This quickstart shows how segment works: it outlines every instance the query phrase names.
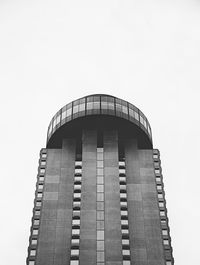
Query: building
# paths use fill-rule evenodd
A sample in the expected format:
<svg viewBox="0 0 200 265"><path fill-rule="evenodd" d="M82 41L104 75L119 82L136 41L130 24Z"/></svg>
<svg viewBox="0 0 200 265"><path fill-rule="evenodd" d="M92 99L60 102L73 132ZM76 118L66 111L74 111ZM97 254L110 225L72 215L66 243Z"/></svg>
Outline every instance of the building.
<svg viewBox="0 0 200 265"><path fill-rule="evenodd" d="M113 96L96 94L84 97L68 104L58 111L51 121L48 130L46 148L41 149L40 156L29 245L28 252L27 265L130 265L174 265L168 222L159 150L153 148L150 124L144 114L134 105Z"/></svg>

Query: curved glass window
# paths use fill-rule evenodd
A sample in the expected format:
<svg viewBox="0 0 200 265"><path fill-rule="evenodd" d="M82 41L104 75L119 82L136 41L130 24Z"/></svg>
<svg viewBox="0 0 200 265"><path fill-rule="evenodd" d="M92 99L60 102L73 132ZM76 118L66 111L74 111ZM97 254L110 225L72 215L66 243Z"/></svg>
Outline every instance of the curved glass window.
<svg viewBox="0 0 200 265"><path fill-rule="evenodd" d="M78 108L80 106L76 105L74 106L73 107L73 114L77 113L79 111Z"/></svg>
<svg viewBox="0 0 200 265"><path fill-rule="evenodd" d="M136 124L140 123L141 124L140 128L145 131L145 132L149 137L151 142L151 130L150 125L147 119L143 113L139 109L133 105L125 101L115 97L107 95L91 95L93 96L88 96L74 101L70 103L65 106L58 112L54 116L51 121L48 129L48 133L47 140L51 139L51 136L59 127L72 119L87 115L93 115L97 114L108 115L112 115L120 117L128 120Z"/></svg>
<svg viewBox="0 0 200 265"><path fill-rule="evenodd" d="M128 108L126 106L122 106L122 112L126 114L128 114Z"/></svg>
<svg viewBox="0 0 200 265"><path fill-rule="evenodd" d="M122 105L121 105L117 103L116 104L116 111L121 112L122 110Z"/></svg>
<svg viewBox="0 0 200 265"><path fill-rule="evenodd" d="M59 114L56 119L56 125L58 125L60 123L61 115Z"/></svg>
<svg viewBox="0 0 200 265"><path fill-rule="evenodd" d="M62 115L62 120L66 118L66 110L63 110Z"/></svg>
<svg viewBox="0 0 200 265"><path fill-rule="evenodd" d="M82 112L80 111L85 111L85 103L83 103L79 105L79 111Z"/></svg>

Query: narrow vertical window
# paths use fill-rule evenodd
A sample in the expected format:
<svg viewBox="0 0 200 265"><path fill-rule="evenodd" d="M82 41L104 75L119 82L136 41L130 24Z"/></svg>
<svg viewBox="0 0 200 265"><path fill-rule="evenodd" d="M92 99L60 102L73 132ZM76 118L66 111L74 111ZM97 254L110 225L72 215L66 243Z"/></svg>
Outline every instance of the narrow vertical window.
<svg viewBox="0 0 200 265"><path fill-rule="evenodd" d="M104 154L102 139L102 135L98 135L97 152L97 164L96 173L97 183L96 190L97 194L96 209L96 219L97 225L96 223L97 231L97 264L105 265L105 245L104 232L105 222L104 218L105 214L104 209L104 159Z"/></svg>

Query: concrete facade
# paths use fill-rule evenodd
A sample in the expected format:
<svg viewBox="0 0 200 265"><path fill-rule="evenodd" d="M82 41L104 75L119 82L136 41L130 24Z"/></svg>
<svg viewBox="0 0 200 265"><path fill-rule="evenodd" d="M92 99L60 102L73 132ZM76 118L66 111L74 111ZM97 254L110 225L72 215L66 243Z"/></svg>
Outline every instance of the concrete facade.
<svg viewBox="0 0 200 265"><path fill-rule="evenodd" d="M159 151L150 147L141 148L141 140L134 135L133 136L122 133L116 126L108 126L102 127L92 124L88 129L87 125L81 129L78 134L62 136L62 145L55 148L50 147L41 149L39 164L34 205L30 239L28 251L27 265L134 265L174 265L168 222Z"/></svg>

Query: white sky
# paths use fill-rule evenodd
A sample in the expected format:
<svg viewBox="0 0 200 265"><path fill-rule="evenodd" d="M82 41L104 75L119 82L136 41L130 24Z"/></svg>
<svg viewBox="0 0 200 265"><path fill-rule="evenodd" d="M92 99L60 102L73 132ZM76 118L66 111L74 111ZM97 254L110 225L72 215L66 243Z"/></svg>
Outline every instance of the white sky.
<svg viewBox="0 0 200 265"><path fill-rule="evenodd" d="M72 100L92 93L108 93L129 101L141 109L149 120L153 131L154 147L160 149L161 155L172 240L176 265L199 265L200 211L199 173L200 127L199 109L200 87L200 1L196 0L131 0L122 1L116 0L86 1L42 0L0 0L0 75L1 141L1 187L0 200L2 208L0 221L1 233L0 247L2 265L25 264L29 237L39 154L40 149L45 146L48 123L57 110Z"/></svg>

